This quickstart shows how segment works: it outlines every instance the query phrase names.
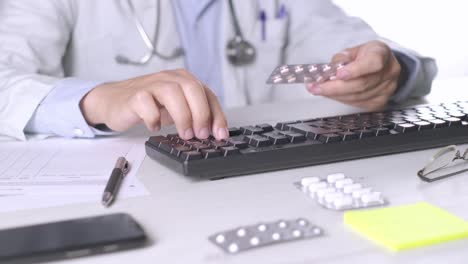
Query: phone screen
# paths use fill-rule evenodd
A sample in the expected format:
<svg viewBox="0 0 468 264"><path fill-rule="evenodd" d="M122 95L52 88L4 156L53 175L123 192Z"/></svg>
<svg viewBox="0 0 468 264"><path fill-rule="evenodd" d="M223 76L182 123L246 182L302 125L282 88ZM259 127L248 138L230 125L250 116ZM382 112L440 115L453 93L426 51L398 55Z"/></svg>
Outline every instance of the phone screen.
<svg viewBox="0 0 468 264"><path fill-rule="evenodd" d="M98 216L22 227L0 230L0 262L4 260L27 259L31 260L38 259L49 259L71 257L76 257L98 253L102 253L139 246L144 244L146 240L146 236L143 230L137 222L129 214L112 214L110 215Z"/></svg>

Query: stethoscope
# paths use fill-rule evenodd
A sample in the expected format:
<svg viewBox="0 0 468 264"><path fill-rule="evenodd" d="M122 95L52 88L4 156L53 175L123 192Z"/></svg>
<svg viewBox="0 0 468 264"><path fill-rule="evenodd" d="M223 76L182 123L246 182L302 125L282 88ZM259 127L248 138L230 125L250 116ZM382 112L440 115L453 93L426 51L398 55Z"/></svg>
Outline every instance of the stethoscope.
<svg viewBox="0 0 468 264"><path fill-rule="evenodd" d="M150 39L136 13L135 8L131 0L126 0L130 9L131 16L146 47L147 51L139 60L133 60L123 55L118 54L115 59L118 64L123 64L141 66L146 64L155 56L156 56L164 60L172 60L180 57L184 55L184 51L182 47L177 47L169 54L161 54L154 45L158 43L159 37L160 18L161 8L160 0L157 0L157 16L154 42ZM233 0L228 0L229 8L235 35L227 44L226 49L226 53L228 60L232 65L239 66L244 66L252 63L256 57L256 49L251 43L244 39L234 7Z"/></svg>

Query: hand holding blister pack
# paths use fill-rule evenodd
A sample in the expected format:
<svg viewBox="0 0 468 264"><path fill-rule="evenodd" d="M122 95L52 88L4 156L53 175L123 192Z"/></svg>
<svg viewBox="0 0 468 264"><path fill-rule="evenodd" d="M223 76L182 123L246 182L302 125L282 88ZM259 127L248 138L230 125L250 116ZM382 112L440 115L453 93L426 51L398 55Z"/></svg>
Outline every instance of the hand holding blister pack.
<svg viewBox="0 0 468 264"><path fill-rule="evenodd" d="M327 81L336 79L337 70L343 67L346 63L323 63L319 64L306 64L286 65L282 65L275 68L265 83L269 84L286 84L309 83L319 83Z"/></svg>

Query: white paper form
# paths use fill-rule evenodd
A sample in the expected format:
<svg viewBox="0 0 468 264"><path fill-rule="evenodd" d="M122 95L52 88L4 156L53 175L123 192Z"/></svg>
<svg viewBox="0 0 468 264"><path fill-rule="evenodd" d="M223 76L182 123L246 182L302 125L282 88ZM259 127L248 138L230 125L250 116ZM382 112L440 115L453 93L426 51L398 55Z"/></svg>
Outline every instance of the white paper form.
<svg viewBox="0 0 468 264"><path fill-rule="evenodd" d="M56 139L28 142L0 142L0 211L18 210L93 201L99 204L105 186L118 157L123 156L130 162L130 172L125 176L118 194L118 199L149 194L135 176L145 156L144 140L140 139L113 138L82 140Z"/></svg>

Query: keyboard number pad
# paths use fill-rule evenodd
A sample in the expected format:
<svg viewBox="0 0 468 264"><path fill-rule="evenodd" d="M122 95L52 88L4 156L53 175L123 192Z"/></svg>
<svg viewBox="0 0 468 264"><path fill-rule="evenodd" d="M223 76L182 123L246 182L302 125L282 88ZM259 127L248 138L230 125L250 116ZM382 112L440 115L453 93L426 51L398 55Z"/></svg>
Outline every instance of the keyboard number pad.
<svg viewBox="0 0 468 264"><path fill-rule="evenodd" d="M314 177L307 177L300 180L302 181L293 184L322 206L328 209L335 210L344 210L364 208L368 207L385 205L387 202L384 198L381 193L350 178L341 173L329 174L326 178Z"/></svg>

